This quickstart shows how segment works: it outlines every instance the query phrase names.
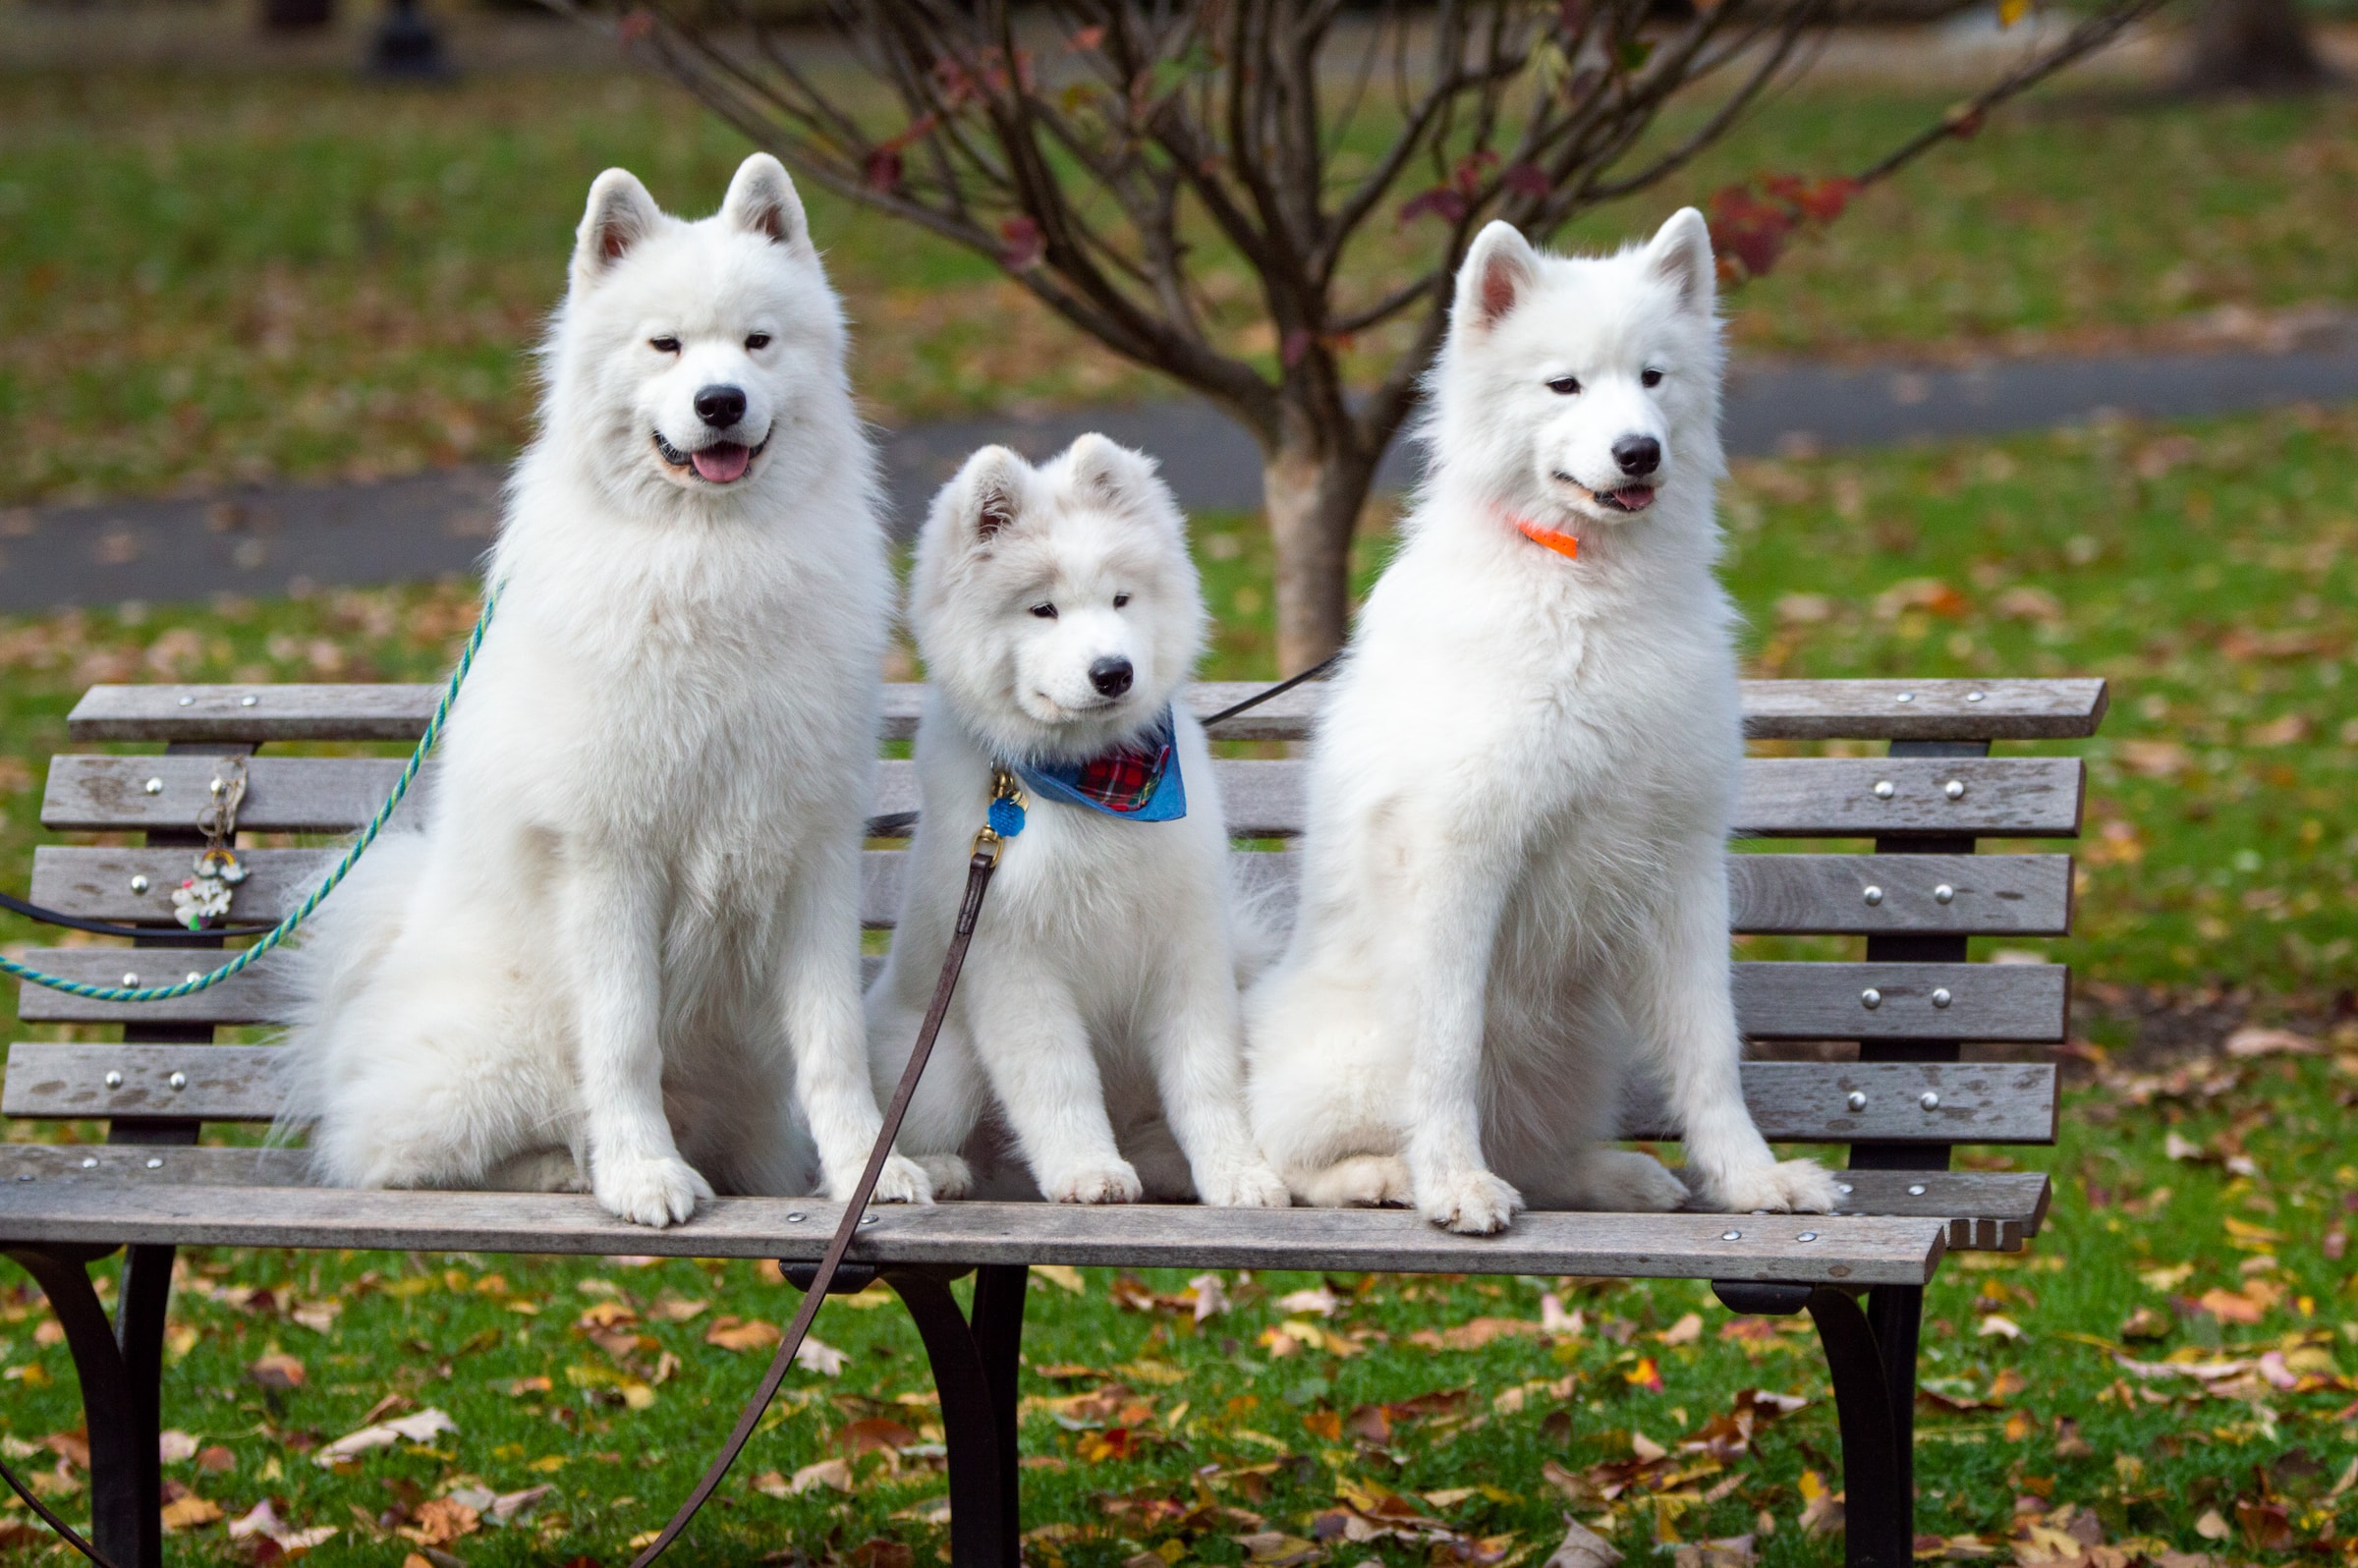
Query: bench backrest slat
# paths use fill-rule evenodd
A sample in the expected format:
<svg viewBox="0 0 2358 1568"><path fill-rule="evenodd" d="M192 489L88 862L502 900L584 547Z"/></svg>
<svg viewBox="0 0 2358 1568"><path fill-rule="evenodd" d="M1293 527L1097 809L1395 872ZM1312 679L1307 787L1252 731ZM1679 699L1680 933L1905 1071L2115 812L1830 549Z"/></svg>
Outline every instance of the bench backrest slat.
<svg viewBox="0 0 2358 1568"><path fill-rule="evenodd" d="M1742 764L1736 830L1740 837L2073 836L2080 830L2085 769L2078 758L1754 758ZM43 825L57 831L186 831L208 800L222 763L213 757L72 755L52 759L42 809ZM248 789L239 823L251 832L347 832L368 819L388 794L403 764L391 758L254 757L247 764ZM1300 833L1306 811L1301 763L1244 758L1214 762L1231 831L1243 837L1283 837ZM873 806L878 817L917 812L920 802L914 762L890 759L879 763Z"/></svg>
<svg viewBox="0 0 2358 1568"><path fill-rule="evenodd" d="M2072 893L2071 858L2064 855L1953 856L1792 854L1730 855L1731 929L1742 934L1937 934L2046 936L2068 932ZM36 849L30 894L36 904L85 919L169 925L171 890L191 871L192 856L186 849L46 846ZM253 923L280 919L309 893L342 853L329 848L243 851L250 877L235 893L236 918ZM1294 852L1239 852L1230 861L1240 883L1279 920L1289 919L1298 888L1299 861ZM870 929L891 929L902 899L906 851L870 849L864 856L863 922Z"/></svg>

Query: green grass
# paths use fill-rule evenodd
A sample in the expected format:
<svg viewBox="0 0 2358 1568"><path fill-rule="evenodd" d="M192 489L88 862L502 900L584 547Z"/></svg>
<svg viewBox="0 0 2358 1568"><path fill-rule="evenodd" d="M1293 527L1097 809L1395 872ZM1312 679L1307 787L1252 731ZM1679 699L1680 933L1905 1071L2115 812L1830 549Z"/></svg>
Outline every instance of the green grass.
<svg viewBox="0 0 2358 1568"><path fill-rule="evenodd" d="M525 349L556 293L588 182L604 165L631 165L666 203L695 212L714 205L745 144L662 84L607 73L483 74L427 93L386 89L333 75L0 72L0 504L189 488L272 476L365 476L509 455L528 431L533 395ZM2285 104L2177 103L2061 94L2000 117L1973 143L1944 147L1736 297L1735 336L1746 350L1802 354L2094 344L2176 333L2225 307L2254 312L2358 300L2358 252L2343 242L2358 214L2358 100L2332 94ZM879 415L895 420L1149 393L1157 385L1050 319L985 261L812 192L812 220L858 325L855 378ZM1755 173L1849 169L1940 112L1947 97L1843 84L1790 93L1669 186L1584 221L1572 239L1604 244L1651 227L1674 205ZM1376 218L1351 266L1352 289L1370 293L1407 274L1434 242L1433 227ZM1206 290L1231 346L1265 356L1275 349L1248 279L1212 246ZM1353 353L1354 374L1374 375L1395 344L1377 333Z"/></svg>
<svg viewBox="0 0 2358 1568"><path fill-rule="evenodd" d="M2056 748L2092 760L2077 936L2046 945L2102 1000L2144 988L2271 1017L2323 1018L2351 980L2353 858L2346 808L2358 704L2347 679L2358 505L2358 408L2160 426L2124 425L1853 457L1743 465L1727 492L1728 580L1753 620L1752 665L1770 675L2105 674L2115 707L2098 741ZM1425 1509L1500 1552L1544 1558L1568 1508L1633 1550L1775 1527L1759 1544L1773 1566L1834 1562L1838 1544L1802 1527L1808 1473L1838 1486L1838 1447L1821 1361L1806 1335L1722 1339L1727 1318L1700 1285L1337 1280L1348 1309L1319 1328L1365 1338L1357 1355L1263 1343L1304 1275L1226 1281L1239 1306L1197 1330L1182 1313L1118 1307L1108 1273L1086 1271L1081 1295L1037 1282L1026 1393L1064 1398L1118 1381L1130 1392L1026 1421L1035 1558L1099 1566L1179 1540L1175 1560L1236 1561L1238 1515L1202 1534L1146 1503L1239 1507L1297 1537L1355 1486L1445 1495ZM2337 1056L2200 1067L2162 1080L2113 1070L2067 1100L2060 1146L2012 1155L2057 1178L2050 1229L2025 1258L1953 1260L1931 1294L1930 1387L1994 1407L1927 1412L1919 1455L1923 1529L2009 1554L2017 1521L2094 1519L2108 1540L2291 1563L2342 1555L2358 1486L2326 1496L2357 1452L2358 1285L2341 1251L2358 1194L2346 1125L2358 1098L2358 1028L2342 1030ZM166 1375L167 1423L230 1452L232 1469L170 1474L236 1516L268 1494L294 1522L345 1530L321 1559L399 1562L407 1541L367 1542L360 1522L456 1488L559 1487L526 1527L469 1535L455 1548L474 1564L618 1562L689 1484L759 1360L703 1343L718 1315L782 1321L793 1299L748 1266L223 1253L191 1259L213 1295L179 1294L184 1352ZM473 620L472 589L458 585L0 622L0 882L23 887L37 824L38 777L75 695L95 679L433 679ZM856 1461L856 1490L772 1498L752 1484L821 1461L854 1421L889 1418L925 1438L929 1378L901 1316L834 1307L818 1333L852 1357L839 1378L794 1375L800 1410L758 1440L700 1538L693 1561L749 1563L789 1543L848 1560L880 1538L932 1561L947 1537L925 1516L944 1485L921 1455ZM1810 1399L1716 1472L1612 1499L1565 1497L1542 1467L1607 1481L1643 1437L1676 1451L1750 1386ZM1218 636L1208 674L1271 674L1266 545L1250 518L1197 520ZM20 1291L0 1364L21 1372L0 1406L7 1434L26 1442L78 1425L66 1353L34 1337L41 1309ZM458 1433L323 1472L306 1446L346 1432L387 1393L451 1413ZM1579 1338L1510 1334L1474 1351L1430 1350L1407 1336L1486 1316L1539 1321L1543 1288L1585 1316ZM651 1308L665 1295L709 1304L695 1319L622 1325L651 1338L598 1349L574 1322L599 1300ZM1466 1389L1453 1414L1397 1420L1379 1454L1352 1436L1364 1406ZM2285 1358L2213 1380L2131 1373L2108 1358L2124 1344L2135 1360ZM2135 1043L2127 1007L2082 1007L2085 1061ZM305 1363L303 1387L267 1393L243 1371L275 1346ZM1422 1561L1426 1545L1337 1546L1333 1563ZM215 1526L175 1539L186 1561L227 1554ZM2335 1539L2295 1557L2274 1552L2277 1508L2294 1540ZM238 1305L229 1285L268 1287L268 1306ZM1362 578L1381 562L1381 533L1362 540ZM2023 1337L1979 1332L1994 1315ZM2198 1533L2216 1513L2232 1540Z"/></svg>

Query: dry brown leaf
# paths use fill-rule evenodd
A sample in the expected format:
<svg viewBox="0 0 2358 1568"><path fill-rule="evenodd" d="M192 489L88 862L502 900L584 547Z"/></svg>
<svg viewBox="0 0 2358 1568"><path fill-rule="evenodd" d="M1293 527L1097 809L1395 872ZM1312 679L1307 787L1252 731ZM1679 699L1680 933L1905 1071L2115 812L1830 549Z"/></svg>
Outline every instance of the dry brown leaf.
<svg viewBox="0 0 2358 1568"><path fill-rule="evenodd" d="M250 1377L264 1387L284 1390L303 1387L307 1379L306 1367L297 1357L283 1353L263 1355L248 1369Z"/></svg>
<svg viewBox="0 0 2358 1568"><path fill-rule="evenodd" d="M419 1505L413 1515L415 1524L398 1528L397 1534L421 1545L439 1546L477 1532L480 1527L480 1514L477 1510L449 1497L429 1499Z"/></svg>
<svg viewBox="0 0 2358 1568"><path fill-rule="evenodd" d="M1576 1522L1567 1520L1567 1532L1561 1542L1544 1562L1542 1568L1613 1568L1622 1561L1623 1554L1606 1540Z"/></svg>
<svg viewBox="0 0 2358 1568"><path fill-rule="evenodd" d="M735 1352L761 1349L775 1346L782 1341L782 1331L774 1324L758 1319L746 1320L731 1315L724 1315L714 1320L704 1336L705 1343Z"/></svg>
<svg viewBox="0 0 2358 1568"><path fill-rule="evenodd" d="M190 1492L162 1506L161 1515L162 1527L170 1533L201 1527L219 1522L223 1517L223 1511L217 1504Z"/></svg>

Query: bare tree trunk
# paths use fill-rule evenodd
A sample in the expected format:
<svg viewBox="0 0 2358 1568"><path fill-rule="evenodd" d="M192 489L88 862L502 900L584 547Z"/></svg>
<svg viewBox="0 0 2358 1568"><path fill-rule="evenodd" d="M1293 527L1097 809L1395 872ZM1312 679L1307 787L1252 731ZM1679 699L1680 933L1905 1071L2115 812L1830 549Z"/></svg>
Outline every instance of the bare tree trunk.
<svg viewBox="0 0 2358 1568"><path fill-rule="evenodd" d="M1371 487L1376 462L1362 454L1334 450L1332 435L1290 418L1281 443L1263 454L1264 504L1275 555L1278 675L1292 675L1324 659L1341 646L1348 632L1349 559L1354 529Z"/></svg>
<svg viewBox="0 0 2358 1568"><path fill-rule="evenodd" d="M2308 33L2296 0L2205 0L2195 19L2188 61L2187 84L2193 90L2266 92L2297 90L2322 84L2329 74Z"/></svg>

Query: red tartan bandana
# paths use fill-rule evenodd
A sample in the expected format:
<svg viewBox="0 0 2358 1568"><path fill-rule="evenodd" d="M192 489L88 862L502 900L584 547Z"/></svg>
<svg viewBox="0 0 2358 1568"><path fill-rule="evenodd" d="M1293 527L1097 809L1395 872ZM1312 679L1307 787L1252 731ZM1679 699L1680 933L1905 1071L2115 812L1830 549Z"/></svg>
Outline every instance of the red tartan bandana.
<svg viewBox="0 0 2358 1568"><path fill-rule="evenodd" d="M1172 820L1185 815L1185 795L1175 752L1175 730L1168 710L1153 728L1131 742L1073 764L1017 764L1013 769L1035 795L1141 821Z"/></svg>

